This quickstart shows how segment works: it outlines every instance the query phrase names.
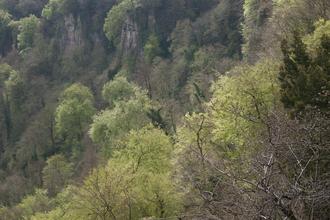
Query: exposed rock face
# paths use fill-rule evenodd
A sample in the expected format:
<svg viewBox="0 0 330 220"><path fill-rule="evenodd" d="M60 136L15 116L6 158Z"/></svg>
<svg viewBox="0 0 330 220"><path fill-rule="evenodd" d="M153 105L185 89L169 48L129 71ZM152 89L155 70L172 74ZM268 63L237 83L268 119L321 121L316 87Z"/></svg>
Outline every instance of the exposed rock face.
<svg viewBox="0 0 330 220"><path fill-rule="evenodd" d="M131 51L135 51L139 53L143 56L144 52L142 46L144 45L139 45L139 33L140 29L146 29L153 30L155 25L155 21L154 10L155 9L151 8L147 11L145 10L141 7L136 7L125 14L125 24L122 32L121 41L121 47L123 52ZM137 20L142 18L140 17L145 17L148 19L146 20Z"/></svg>
<svg viewBox="0 0 330 220"><path fill-rule="evenodd" d="M126 14L125 19L125 27L123 28L121 40L122 51L124 52L136 50L137 49L139 45L138 46L139 39L138 41L138 36L140 28L138 24L134 18L135 17L135 13L134 12L132 13Z"/></svg>
<svg viewBox="0 0 330 220"><path fill-rule="evenodd" d="M85 40L83 36L82 26L79 14L76 21L71 13L65 16L64 17L64 30L60 39L59 38L61 52L62 51L64 53L68 52L70 47L79 45L84 44Z"/></svg>
<svg viewBox="0 0 330 220"><path fill-rule="evenodd" d="M92 36L94 46L95 45L96 45L100 43L101 41L99 35L96 33L95 32Z"/></svg>

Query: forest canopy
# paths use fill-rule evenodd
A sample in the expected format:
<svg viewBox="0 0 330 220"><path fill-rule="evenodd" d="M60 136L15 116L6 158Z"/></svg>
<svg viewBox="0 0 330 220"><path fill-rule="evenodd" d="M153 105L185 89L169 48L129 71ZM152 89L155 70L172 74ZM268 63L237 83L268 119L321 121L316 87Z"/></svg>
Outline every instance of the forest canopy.
<svg viewBox="0 0 330 220"><path fill-rule="evenodd" d="M19 0L0 0L0 219L117 219L291 219L327 219L330 212L329 146L330 48L330 2L323 0L151 0Z"/></svg>

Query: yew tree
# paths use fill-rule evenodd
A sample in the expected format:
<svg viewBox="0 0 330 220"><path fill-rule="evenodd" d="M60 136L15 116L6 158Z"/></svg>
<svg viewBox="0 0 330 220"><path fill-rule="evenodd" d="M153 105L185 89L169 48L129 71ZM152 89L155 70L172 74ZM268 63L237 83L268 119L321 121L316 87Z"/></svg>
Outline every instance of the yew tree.
<svg viewBox="0 0 330 220"><path fill-rule="evenodd" d="M288 39L283 39L281 43L281 48L283 55L283 64L280 68L279 77L281 84L281 100L285 108L293 109L297 113L303 111L307 105L323 109L328 106L328 98L325 96L320 96L324 91L329 90L330 86L329 82L330 78L330 37L326 35L322 35L320 45L316 49L316 58L310 55L307 50L307 45L302 42L299 31L294 29L292 43L289 44Z"/></svg>

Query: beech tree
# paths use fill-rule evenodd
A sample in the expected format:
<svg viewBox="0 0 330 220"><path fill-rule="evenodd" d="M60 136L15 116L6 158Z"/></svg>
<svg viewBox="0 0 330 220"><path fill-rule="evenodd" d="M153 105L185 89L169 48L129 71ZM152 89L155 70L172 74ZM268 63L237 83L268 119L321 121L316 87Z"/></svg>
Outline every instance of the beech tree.
<svg viewBox="0 0 330 220"><path fill-rule="evenodd" d="M295 120L289 120L287 113L276 100L276 95L279 90L279 83L277 79L276 64L266 61L254 67L238 67L231 72L230 77L221 77L216 84L214 96L204 113L187 115L178 131L176 151L177 163L183 176L182 181L193 189L191 195L200 195L191 202L201 209L194 209L195 216L211 219L252 219L285 218L293 220L309 218L324 219L329 208L328 196L323 196L329 194L327 172L328 164L322 162L328 158L329 153L326 147L328 140L327 129L329 121L321 112L312 108L306 109L306 115Z"/></svg>
<svg viewBox="0 0 330 220"><path fill-rule="evenodd" d="M213 86L213 90L214 92L211 106L213 109L213 116L217 118L216 129L219 140L229 143L240 140L243 141L246 133L256 133L260 127L268 121L268 113L275 108L279 104L276 102L279 89L279 84L277 72L278 64L272 60L265 60L265 61L254 66L247 65L243 66L238 66L223 76L220 76L218 80Z"/></svg>
<svg viewBox="0 0 330 220"><path fill-rule="evenodd" d="M39 19L34 15L30 15L29 17L23 18L20 20L18 28L19 32L18 37L17 35L18 44L18 48L21 50L31 47L32 47L34 37L35 29L38 27L39 23Z"/></svg>
<svg viewBox="0 0 330 220"><path fill-rule="evenodd" d="M324 120L321 113L313 110L304 117L297 120L289 120L285 111L279 109L271 112L271 116L266 124L259 130L259 134L252 136L248 133L244 135L245 139L243 147L239 147L241 142L233 142L228 145L214 140L214 131L210 125L214 118L205 116L195 117L195 121L187 121L184 127L179 129L178 158L183 180L195 188L191 193L200 195L203 204L201 212L195 211L195 216L201 215L206 218L215 219L223 218L248 219L258 218L262 219L273 218L286 218L292 220L310 218L322 219L326 218L329 207L328 195L329 195L327 172L328 166L324 162L329 155L326 145L328 141L327 128L328 120ZM185 140L181 135L189 131L190 135ZM253 118L240 116L244 120L253 120ZM320 135L324 137L321 141L315 137ZM203 152L199 149L203 140ZM201 203L196 197L195 204ZM223 152L219 152L219 149L227 149ZM238 126L237 131L241 130ZM233 154L234 150L238 153ZM232 115L227 117L236 117Z"/></svg>
<svg viewBox="0 0 330 220"><path fill-rule="evenodd" d="M42 170L43 176L44 186L48 189L51 196L55 196L60 190L69 180L73 173L72 169L73 167L73 163L68 163L64 156L60 154L56 154L58 155L51 156L46 162L47 163L46 167Z"/></svg>
<svg viewBox="0 0 330 220"><path fill-rule="evenodd" d="M81 149L81 143L83 136L83 129L86 124L90 122L91 118L95 111L95 110L92 104L93 97L91 93L88 88L80 84L73 84L62 93L60 99L60 104L56 110L57 115L56 119L57 123L56 126L57 132L61 135L67 149L61 149L64 151L72 150L72 155L75 157L80 153Z"/></svg>
<svg viewBox="0 0 330 220"><path fill-rule="evenodd" d="M107 38L111 41L116 45L120 42L121 38L121 35L124 23L124 14L125 10L128 10L134 6L135 2L136 1L125 0L124 1L117 5L118 6L113 6L111 10L109 11L105 20L104 26L103 29Z"/></svg>
<svg viewBox="0 0 330 220"><path fill-rule="evenodd" d="M53 200L48 198L47 195L47 190L41 189L36 189L34 195L30 195L22 199L22 200L18 205L11 207L1 207L0 209L0 213L2 217L2 218L9 219L13 219L30 218L35 214L38 212L43 212L50 211L54 206L54 202Z"/></svg>
<svg viewBox="0 0 330 220"><path fill-rule="evenodd" d="M330 36L330 21L327 21L323 19L321 19L314 23L315 29L313 33L303 36L302 35L302 40L307 46L307 50L310 52L316 52L316 48L320 46L322 37L324 34Z"/></svg>
<svg viewBox="0 0 330 220"><path fill-rule="evenodd" d="M105 98L114 103L115 108L101 111L93 117L93 123L89 132L93 142L101 146L104 154L108 157L112 154L111 144L110 143L115 140L118 136L130 131L131 130L142 128L144 123L147 121L147 116L145 112L150 105L150 101L145 90L143 90L132 84L127 82L125 78L121 77L116 77L114 80L105 85L102 93ZM110 88L111 84L114 86Z"/></svg>
<svg viewBox="0 0 330 220"><path fill-rule="evenodd" d="M150 171L154 173L162 173L169 170L170 164L170 154L173 150L171 141L169 137L167 137L163 131L150 125L149 125L137 131L132 131L128 133L125 137L118 140L115 145L117 150L114 152L114 156L120 159L123 163L127 162L132 161L132 166L134 173L141 167Z"/></svg>
<svg viewBox="0 0 330 220"><path fill-rule="evenodd" d="M73 188L70 193L71 200L70 202L71 206L69 210L63 210L64 217L70 219L75 218L86 219L90 217L104 219L133 219L150 218L164 218L172 216L179 215L182 208L183 200L178 181L172 178L171 165L171 157L170 153L173 147L170 137L166 136L162 130L154 128L151 124L142 129L128 133L117 141L117 149L113 156L106 165L97 167L86 179L80 188Z"/></svg>
<svg viewBox="0 0 330 220"><path fill-rule="evenodd" d="M134 92L135 86L131 83L129 83L125 77L121 76L116 76L114 79L107 83L103 86L102 95L104 100L108 102L110 106L110 108L114 108L115 106L115 102L121 101L129 99L130 96L134 94Z"/></svg>

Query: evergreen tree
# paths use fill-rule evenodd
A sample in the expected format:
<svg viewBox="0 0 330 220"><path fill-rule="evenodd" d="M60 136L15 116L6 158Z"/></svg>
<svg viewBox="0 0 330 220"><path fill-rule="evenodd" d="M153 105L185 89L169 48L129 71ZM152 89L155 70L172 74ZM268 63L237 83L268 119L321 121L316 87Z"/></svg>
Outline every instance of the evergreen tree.
<svg viewBox="0 0 330 220"><path fill-rule="evenodd" d="M159 56L164 53L160 47L159 39L158 38L155 34L151 34L145 46L144 45L145 55L145 61L147 61L150 66L152 64L154 59L157 56Z"/></svg>
<svg viewBox="0 0 330 220"><path fill-rule="evenodd" d="M310 56L307 51L307 46L302 41L298 30L293 30L293 41L290 45L286 39L283 39L281 43L281 49L284 57L283 60L283 64L280 68L279 79L281 83L281 100L285 108L293 109L297 113L303 111L307 104L319 108L323 108L328 106L328 99L319 95L324 91L329 89L330 63L329 65L330 38L324 34L321 40L321 44L317 49L317 54L316 59Z"/></svg>
<svg viewBox="0 0 330 220"><path fill-rule="evenodd" d="M160 112L162 109L163 108L158 108L160 109L156 110L152 108L150 108L148 113L148 110L146 113L148 117L152 122L152 123L155 127L159 127L161 129L165 131L165 133L167 133L166 129L166 125L164 121L162 116L161 116Z"/></svg>

